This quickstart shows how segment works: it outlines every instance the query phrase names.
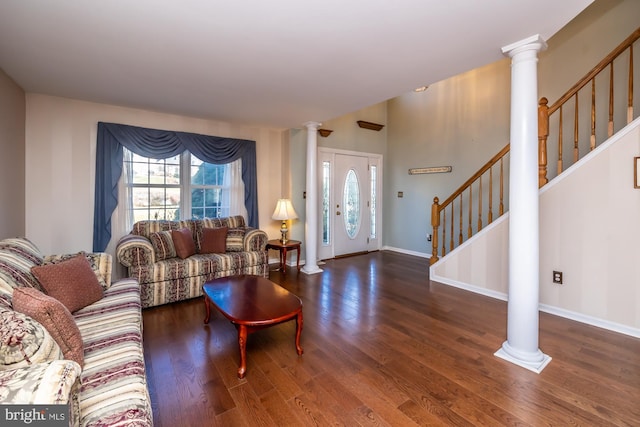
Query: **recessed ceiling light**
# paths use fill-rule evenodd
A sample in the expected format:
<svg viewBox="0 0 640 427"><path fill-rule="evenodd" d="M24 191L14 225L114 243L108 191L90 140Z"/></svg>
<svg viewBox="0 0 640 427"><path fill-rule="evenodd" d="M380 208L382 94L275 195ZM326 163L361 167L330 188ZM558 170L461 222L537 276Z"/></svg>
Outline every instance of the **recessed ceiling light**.
<svg viewBox="0 0 640 427"><path fill-rule="evenodd" d="M413 90L416 92L423 92L427 90L428 86L423 86L419 87Z"/></svg>

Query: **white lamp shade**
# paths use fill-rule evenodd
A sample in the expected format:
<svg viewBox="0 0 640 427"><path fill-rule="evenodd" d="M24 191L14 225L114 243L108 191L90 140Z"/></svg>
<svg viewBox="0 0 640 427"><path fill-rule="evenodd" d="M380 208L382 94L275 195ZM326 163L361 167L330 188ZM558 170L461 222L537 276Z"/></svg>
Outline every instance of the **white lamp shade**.
<svg viewBox="0 0 640 427"><path fill-rule="evenodd" d="M285 220L294 219L298 218L298 216L294 209L292 204L289 199L279 199L277 203L276 207L272 216L272 219L279 220Z"/></svg>

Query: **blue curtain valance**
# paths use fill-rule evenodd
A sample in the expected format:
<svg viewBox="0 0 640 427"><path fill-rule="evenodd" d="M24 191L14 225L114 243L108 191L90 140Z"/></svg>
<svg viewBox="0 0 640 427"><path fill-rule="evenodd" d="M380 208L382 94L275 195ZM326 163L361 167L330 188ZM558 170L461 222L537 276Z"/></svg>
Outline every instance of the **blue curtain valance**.
<svg viewBox="0 0 640 427"><path fill-rule="evenodd" d="M245 188L245 205L248 213L247 224L258 229L256 153L255 141L203 135L191 133L151 129L119 124L98 122L97 138L93 251L100 252L105 250L111 238L111 216L118 203L118 182L122 173L123 163L123 147L141 156L163 159L178 155L187 150L205 162L223 165L242 158L242 178Z"/></svg>

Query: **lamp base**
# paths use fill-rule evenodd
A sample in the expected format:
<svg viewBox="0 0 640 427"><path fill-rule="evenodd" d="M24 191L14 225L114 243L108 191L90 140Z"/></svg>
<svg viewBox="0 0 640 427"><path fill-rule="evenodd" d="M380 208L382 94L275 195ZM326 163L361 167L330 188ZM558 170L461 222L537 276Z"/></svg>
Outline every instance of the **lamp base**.
<svg viewBox="0 0 640 427"><path fill-rule="evenodd" d="M286 225L286 221L284 220L282 221L281 230L281 238L280 240L282 244L284 244L288 241L287 239L287 235L288 229Z"/></svg>

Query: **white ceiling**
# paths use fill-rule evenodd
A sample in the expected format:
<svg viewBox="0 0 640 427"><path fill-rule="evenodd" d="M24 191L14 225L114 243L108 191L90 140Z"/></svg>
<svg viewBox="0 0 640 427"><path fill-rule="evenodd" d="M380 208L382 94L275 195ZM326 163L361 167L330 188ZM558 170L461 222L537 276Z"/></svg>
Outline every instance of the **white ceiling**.
<svg viewBox="0 0 640 427"><path fill-rule="evenodd" d="M538 33L547 40L593 0L191 0L0 0L0 67L26 91L227 121L288 128L299 127L303 122L329 120L502 58L500 48Z"/></svg>

